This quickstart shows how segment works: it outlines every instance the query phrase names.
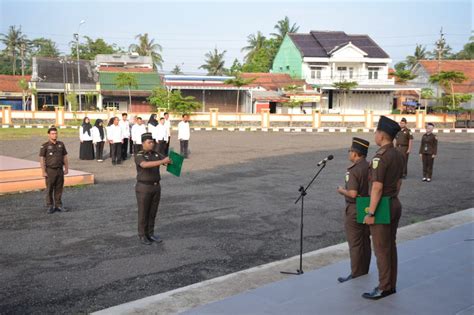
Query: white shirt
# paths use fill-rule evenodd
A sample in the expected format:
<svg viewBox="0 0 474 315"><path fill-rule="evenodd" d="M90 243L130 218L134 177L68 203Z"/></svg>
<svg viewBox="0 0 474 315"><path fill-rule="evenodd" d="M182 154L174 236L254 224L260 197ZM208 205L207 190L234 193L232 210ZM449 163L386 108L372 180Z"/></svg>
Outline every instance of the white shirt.
<svg viewBox="0 0 474 315"><path fill-rule="evenodd" d="M113 124L107 127L107 138L109 141L113 141L113 143L122 143L123 138L122 133L122 128Z"/></svg>
<svg viewBox="0 0 474 315"><path fill-rule="evenodd" d="M159 141L163 140L167 142L168 142L168 134L169 136L166 126L163 124L158 124L155 129L155 131L156 137L153 138L157 141Z"/></svg>
<svg viewBox="0 0 474 315"><path fill-rule="evenodd" d="M153 124L148 124L147 127L148 132L153 134L152 135L153 137L154 129L157 127L152 125ZM153 139L155 139L154 136Z"/></svg>
<svg viewBox="0 0 474 315"><path fill-rule="evenodd" d="M119 120L119 125L122 129L122 134L123 138L129 138L130 136L130 124L128 120L123 121L123 119Z"/></svg>
<svg viewBox="0 0 474 315"><path fill-rule="evenodd" d="M95 143L102 142L107 140L106 131L107 128L104 127L103 129L104 133L104 139L101 139L100 135L100 131L99 130L95 125L92 129L92 137L93 143Z"/></svg>
<svg viewBox="0 0 474 315"><path fill-rule="evenodd" d="M142 134L146 133L146 127L144 124L138 125L139 124L134 124L132 128L131 133L132 140L134 143L135 144L142 144L142 142L141 138Z"/></svg>
<svg viewBox="0 0 474 315"><path fill-rule="evenodd" d="M92 129L91 131L91 135L88 135L90 134L86 132L86 133L83 132L83 128L82 125L79 129L80 142L81 141L90 141L94 140L92 138Z"/></svg>
<svg viewBox="0 0 474 315"><path fill-rule="evenodd" d="M164 121L164 125L167 131L168 138L171 134L171 123L170 119L165 119Z"/></svg>
<svg viewBox="0 0 474 315"><path fill-rule="evenodd" d="M189 140L190 138L190 127L189 122L187 122L181 121L178 125L178 139L181 140Z"/></svg>

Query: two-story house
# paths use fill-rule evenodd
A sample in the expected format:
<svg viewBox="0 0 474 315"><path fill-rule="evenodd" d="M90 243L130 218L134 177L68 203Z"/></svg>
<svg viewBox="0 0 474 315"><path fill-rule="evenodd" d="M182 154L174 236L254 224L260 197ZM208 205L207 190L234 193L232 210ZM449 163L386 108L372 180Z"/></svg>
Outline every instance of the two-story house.
<svg viewBox="0 0 474 315"><path fill-rule="evenodd" d="M321 90L322 97L318 107L322 112L350 114L360 113L367 109L381 114L390 112L393 108L393 91L407 88L396 86L393 78L388 77L389 65L392 61L387 53L367 35L352 35L337 31L312 31L308 34L290 33L285 37L273 62L272 72L279 73L289 73L293 78L303 79L308 83ZM335 87L334 83L345 81L358 83L349 90L342 90Z"/></svg>

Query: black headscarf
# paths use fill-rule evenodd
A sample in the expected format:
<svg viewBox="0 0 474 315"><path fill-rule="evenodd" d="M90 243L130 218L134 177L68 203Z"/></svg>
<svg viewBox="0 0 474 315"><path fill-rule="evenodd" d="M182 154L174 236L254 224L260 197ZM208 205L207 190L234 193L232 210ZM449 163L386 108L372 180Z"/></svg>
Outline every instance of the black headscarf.
<svg viewBox="0 0 474 315"><path fill-rule="evenodd" d="M113 124L116 117L111 117L109 120L108 125L106 126L111 126Z"/></svg>
<svg viewBox="0 0 474 315"><path fill-rule="evenodd" d="M101 119L97 119L95 122L95 126L99 131L101 140L104 140L104 133L103 124L102 126L99 124L103 123L103 120Z"/></svg>
<svg viewBox="0 0 474 315"><path fill-rule="evenodd" d="M151 115L148 121L148 124L150 124L156 127L158 124L158 120L157 122L156 117L158 115L154 114L151 114Z"/></svg>
<svg viewBox="0 0 474 315"><path fill-rule="evenodd" d="M92 126L90 123L90 121L87 123L85 122L88 117L85 117L83 120L82 126L83 128L83 133L87 133L86 132L91 136L91 132Z"/></svg>

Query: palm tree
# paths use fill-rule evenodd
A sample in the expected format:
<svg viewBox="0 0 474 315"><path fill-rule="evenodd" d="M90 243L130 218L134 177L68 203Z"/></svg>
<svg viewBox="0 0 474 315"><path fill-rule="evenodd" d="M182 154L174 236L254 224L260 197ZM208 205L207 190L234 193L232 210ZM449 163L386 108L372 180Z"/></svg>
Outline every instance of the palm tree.
<svg viewBox="0 0 474 315"><path fill-rule="evenodd" d="M26 35L22 34L21 27L16 28L15 26L10 26L7 34L0 34L0 41L5 47L6 54L12 57L12 70L14 76L16 73L16 69L17 55L22 45L27 45L27 40Z"/></svg>
<svg viewBox="0 0 474 315"><path fill-rule="evenodd" d="M115 84L117 88L122 88L127 87L129 96L129 104L130 108L127 109L131 111L131 88L134 87L135 89L138 88L138 81L134 73L121 72L123 73L119 73L115 79Z"/></svg>
<svg viewBox="0 0 474 315"><path fill-rule="evenodd" d="M243 47L241 50L242 52L247 51L249 52L245 55L245 60L249 60L257 51L265 46L265 42L266 38L259 30L256 35L254 34L249 34L247 38L248 46Z"/></svg>
<svg viewBox="0 0 474 315"><path fill-rule="evenodd" d="M299 30L299 26L295 25L297 24L295 23L291 26L290 27L290 22L288 17L286 15L283 20L279 20L275 26L274 25L274 29L278 32L269 34L273 36L277 39L277 41L281 43L288 32L289 33L295 33Z"/></svg>
<svg viewBox="0 0 474 315"><path fill-rule="evenodd" d="M426 47L421 45L422 44L417 44L415 50L414 55L408 56L406 58L406 63L410 70L417 64L419 60L422 60L427 59L428 55L428 52L426 51Z"/></svg>
<svg viewBox="0 0 474 315"><path fill-rule="evenodd" d="M467 78L465 74L463 72L453 71L442 71L438 73L430 76L430 80L429 78L430 83L438 84L442 85L446 89L450 89L451 93L450 92L452 99L452 104L453 110L456 106L455 99L454 86L453 88L454 83L461 83L468 79Z"/></svg>
<svg viewBox="0 0 474 315"><path fill-rule="evenodd" d="M351 90L357 87L358 85L358 83L354 81L341 81L343 82L339 82L333 83L333 86L340 91L342 91L344 96L344 100L343 103L345 109L346 103L346 96L349 92Z"/></svg>
<svg viewBox="0 0 474 315"><path fill-rule="evenodd" d="M175 65L175 66L171 72L172 74L177 75L183 74L183 73L180 66L179 65Z"/></svg>
<svg viewBox="0 0 474 315"><path fill-rule="evenodd" d="M129 50L137 53L142 56L149 56L152 58L155 69L157 65L160 69L162 67L163 59L161 54L162 46L157 43L156 44L154 39L149 39L147 32L143 34L139 34L134 38L138 40L138 44L132 44L129 46Z"/></svg>
<svg viewBox="0 0 474 315"><path fill-rule="evenodd" d="M209 51L209 52L205 54L206 59L204 64L199 67L200 69L204 69L208 71L208 75L223 75L226 71L225 67L224 66L225 63L224 58L226 51L220 52L215 47L214 51Z"/></svg>
<svg viewBox="0 0 474 315"><path fill-rule="evenodd" d="M249 84L255 80L255 78L251 78L247 79L240 77L242 76L237 75L235 78L224 81L225 84L229 84L234 86L238 88L237 91L237 96L236 111L238 114L239 110L239 106L240 90L242 86L245 86Z"/></svg>

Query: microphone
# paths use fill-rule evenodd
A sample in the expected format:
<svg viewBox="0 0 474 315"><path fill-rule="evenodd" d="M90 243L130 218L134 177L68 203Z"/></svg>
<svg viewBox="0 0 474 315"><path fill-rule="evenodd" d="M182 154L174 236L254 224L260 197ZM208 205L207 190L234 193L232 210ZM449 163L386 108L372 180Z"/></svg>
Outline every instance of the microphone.
<svg viewBox="0 0 474 315"><path fill-rule="evenodd" d="M333 159L335 157L332 155L330 155L328 156L319 162L318 162L317 166L321 166L321 165L326 163L328 161Z"/></svg>

